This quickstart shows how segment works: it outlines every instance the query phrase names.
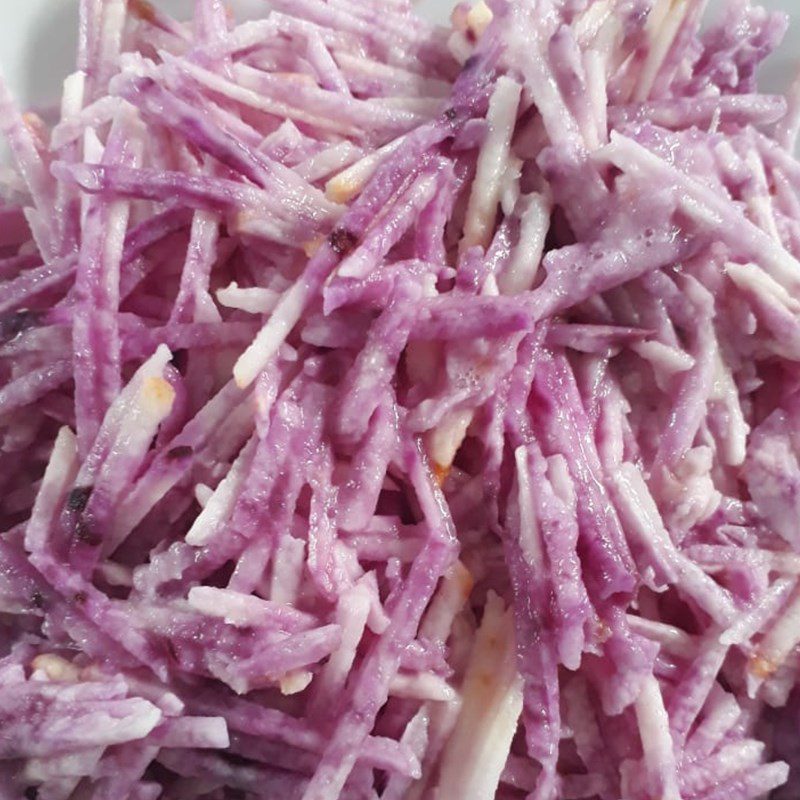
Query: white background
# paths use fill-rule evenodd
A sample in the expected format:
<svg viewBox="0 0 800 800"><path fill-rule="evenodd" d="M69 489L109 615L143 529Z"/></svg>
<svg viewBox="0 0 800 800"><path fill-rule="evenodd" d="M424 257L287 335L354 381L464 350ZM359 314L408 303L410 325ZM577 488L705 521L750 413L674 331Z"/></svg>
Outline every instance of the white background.
<svg viewBox="0 0 800 800"><path fill-rule="evenodd" d="M35 107L54 102L59 97L61 80L74 68L76 41L78 0L0 0L0 66L14 93L25 105ZM787 40L777 58L772 61L765 75L766 88L773 90L783 87L800 64L800 0L761 0L761 4L772 9L782 8L793 15L794 23ZM445 21L454 0L420 0L418 6L427 17ZM263 14L268 0L231 0L230 4L240 12L252 17ZM153 0L161 7L183 17L187 16L192 6L192 0ZM712 0L712 10L723 5L726 0Z"/></svg>

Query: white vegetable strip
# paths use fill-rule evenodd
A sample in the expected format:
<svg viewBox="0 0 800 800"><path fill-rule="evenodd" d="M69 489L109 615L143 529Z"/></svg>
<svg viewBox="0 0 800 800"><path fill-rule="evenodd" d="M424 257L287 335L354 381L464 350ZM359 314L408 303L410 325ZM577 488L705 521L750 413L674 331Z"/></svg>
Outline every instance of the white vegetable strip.
<svg viewBox="0 0 800 800"><path fill-rule="evenodd" d="M61 503L74 482L78 473L79 467L76 438L69 428L63 427L59 431L35 502L25 532L25 546L31 552L42 550L46 545L52 529L61 510Z"/></svg>
<svg viewBox="0 0 800 800"><path fill-rule="evenodd" d="M519 240L506 267L498 278L499 289L504 294L516 295L533 288L543 255L546 237L549 229L552 206L551 200L541 193L534 193L520 199L521 212Z"/></svg>
<svg viewBox="0 0 800 800"><path fill-rule="evenodd" d="M232 511L249 469L257 446L257 439L252 437L233 463L228 471L206 503L202 511L197 517L185 537L187 542L194 546L202 546L216 536Z"/></svg>
<svg viewBox="0 0 800 800"><path fill-rule="evenodd" d="M342 203L347 202L360 193L365 183L372 175L383 160L402 145L404 137L398 137L369 155L365 156L354 164L328 180L326 187L326 196L335 202Z"/></svg>
<svg viewBox="0 0 800 800"><path fill-rule="evenodd" d="M321 672L317 682L318 699L334 696L342 690L355 658L358 645L364 632L371 603L369 594L365 585L360 582L344 593L337 604L336 619L343 629L339 647L334 652ZM318 713L327 714L331 710L318 706Z"/></svg>
<svg viewBox="0 0 800 800"><path fill-rule="evenodd" d="M479 155L476 174L471 191L464 227L464 235L460 245L462 251L477 245L486 248L490 240L501 189L501 180L506 168L509 150L521 94L521 86L511 79L504 77L498 80L491 99L487 115L488 131Z"/></svg>
<svg viewBox="0 0 800 800"><path fill-rule="evenodd" d="M800 641L800 590L795 590L787 605L758 646L757 653L751 662L750 669L757 678L767 678L777 671Z"/></svg>
<svg viewBox="0 0 800 800"><path fill-rule="evenodd" d="M273 602L291 605L296 603L300 592L304 568L305 545L303 541L290 536L285 536L281 540L275 553L272 580L270 588L270 596Z"/></svg>
<svg viewBox="0 0 800 800"><path fill-rule="evenodd" d="M680 800L680 795L677 765L669 728L669 721L660 688L656 679L652 677L647 679L635 705L637 718L644 754L644 762L655 793L666 800Z"/></svg>
<svg viewBox="0 0 800 800"><path fill-rule="evenodd" d="M457 722L443 755L439 787L457 796L474 800L493 800L522 709L521 679L516 670L513 620L510 610L505 610L500 597L489 595L484 614L461 692L463 703Z"/></svg>
<svg viewBox="0 0 800 800"><path fill-rule="evenodd" d="M229 308L239 309L252 314L267 314L274 310L280 298L279 294L270 289L255 287L241 288L235 281L225 287L216 290L216 297L219 303Z"/></svg>

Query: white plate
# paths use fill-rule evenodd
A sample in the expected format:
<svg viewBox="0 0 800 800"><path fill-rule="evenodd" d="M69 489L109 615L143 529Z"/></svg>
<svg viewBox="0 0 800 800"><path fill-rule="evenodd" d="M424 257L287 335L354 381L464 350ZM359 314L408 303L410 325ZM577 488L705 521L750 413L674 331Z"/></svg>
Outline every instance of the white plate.
<svg viewBox="0 0 800 800"><path fill-rule="evenodd" d="M77 10L79 0L0 0L0 65L15 95L26 105L36 107L54 102L60 94L60 83L64 76L74 69L77 29ZM784 8L794 17L794 24L780 52L769 65L765 73L765 87L774 90L786 85L789 76L796 68L797 55L800 51L800 3L796 0L762 0L762 4L771 9ZM453 4L450 0L419 0L419 9L431 19L444 20ZM250 15L264 14L265 0L233 0L230 4L240 12ZM158 6L185 17L193 5L192 0L156 0ZM712 6L721 7L727 0L712 0Z"/></svg>

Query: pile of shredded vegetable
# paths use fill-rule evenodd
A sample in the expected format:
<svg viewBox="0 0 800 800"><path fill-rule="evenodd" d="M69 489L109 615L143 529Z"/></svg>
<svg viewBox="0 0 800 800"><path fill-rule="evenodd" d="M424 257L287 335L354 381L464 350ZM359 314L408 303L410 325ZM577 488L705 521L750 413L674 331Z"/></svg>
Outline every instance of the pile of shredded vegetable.
<svg viewBox="0 0 800 800"><path fill-rule="evenodd" d="M16 165L2 172L0 233L0 796L4 800L517 800L798 800L800 785L800 165L792 155L800 122L800 81L786 97L759 93L754 73L785 33L786 19L743 0L727 0L718 19L701 20L706 0L494 0L456 6L449 29L426 25L404 0L273 0L263 19L238 24L220 0L196 0L193 21L178 21L143 0L81 0L78 69L66 79L59 114L22 113L0 86L0 121Z"/></svg>

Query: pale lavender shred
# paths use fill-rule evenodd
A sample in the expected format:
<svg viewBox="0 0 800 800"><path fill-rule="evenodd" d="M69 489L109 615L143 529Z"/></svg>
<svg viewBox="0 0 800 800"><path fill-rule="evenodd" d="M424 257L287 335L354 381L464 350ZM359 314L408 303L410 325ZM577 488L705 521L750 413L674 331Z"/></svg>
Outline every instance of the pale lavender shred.
<svg viewBox="0 0 800 800"><path fill-rule="evenodd" d="M448 29L419 21L407 0L273 0L258 21L236 22L221 0L196 0L193 20L181 22L143 0L81 0L78 68L65 82L59 114L21 113L0 83L0 122L16 166L2 171L0 238L0 800L515 800L798 800L800 796L800 164L793 155L800 122L800 80L785 97L758 92L755 71L785 34L786 18L741 0L727 0L717 18L702 20L706 0L489 0L456 6Z"/></svg>

